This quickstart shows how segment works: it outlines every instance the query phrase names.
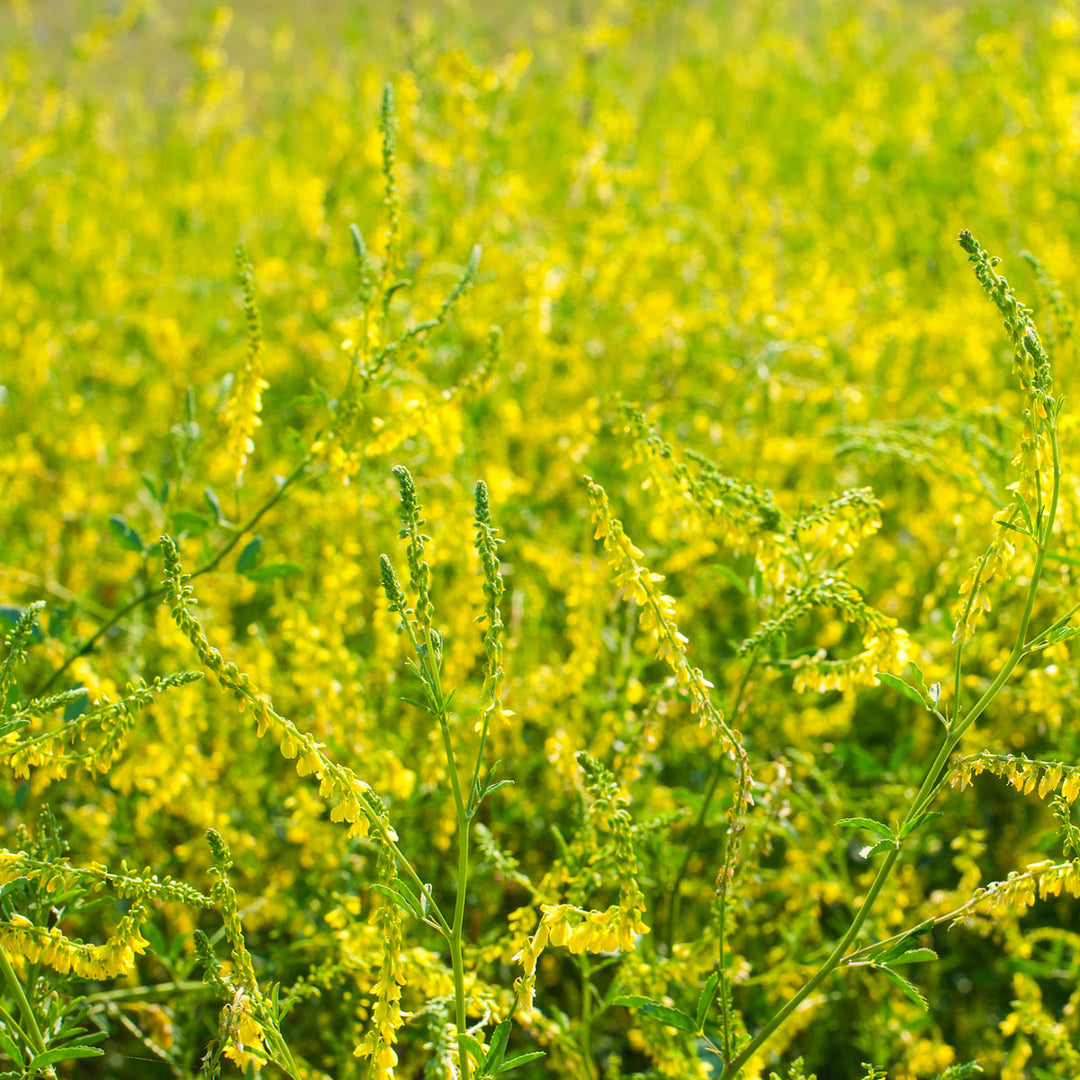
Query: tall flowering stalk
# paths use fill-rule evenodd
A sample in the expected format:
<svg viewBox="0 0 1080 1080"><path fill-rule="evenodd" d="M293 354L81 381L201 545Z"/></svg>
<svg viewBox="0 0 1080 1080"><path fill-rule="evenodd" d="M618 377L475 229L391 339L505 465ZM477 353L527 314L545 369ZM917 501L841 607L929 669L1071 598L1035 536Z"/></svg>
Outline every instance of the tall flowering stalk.
<svg viewBox="0 0 1080 1080"><path fill-rule="evenodd" d="M215 880L210 896L220 906L225 937L230 946L233 972L227 977L223 974L209 939L199 931L195 931L196 951L204 970L204 979L226 1002L221 1011L220 1020L222 1038L213 1060L223 1055L243 1069L260 1069L270 1060L289 1076L299 1080L300 1073L280 1027L284 1012L275 989L271 995L264 994L259 986L251 956L246 946L236 893L228 877L232 864L229 846L216 830L209 829L206 836L213 858L212 874Z"/></svg>
<svg viewBox="0 0 1080 1080"><path fill-rule="evenodd" d="M914 798L896 829L862 818L849 819L849 824L871 829L882 837L867 852L884 856L852 922L821 965L764 1026L731 1057L725 1056L721 1080L734 1080L744 1067L838 967L871 965L885 971L895 983L905 982L888 964L898 954L885 942L857 951L851 950L902 852L905 840L931 815L930 808L948 779L947 764L964 736L997 697L1022 658L1063 634L1072 610L1039 633L1029 636L1029 629L1056 518L1061 477L1057 432L1058 403L1054 397L1050 362L1026 307L1017 300L1005 279L994 271L1000 260L988 255L966 229L958 241L974 266L977 280L1005 318L1005 328L1014 348L1014 367L1024 395L1022 413L1024 425L1020 452L1014 462L1019 478L1010 486L1014 501L994 518L998 527L990 547L962 584L963 605L957 622L955 684L951 713L937 710L937 698L925 704L946 723L946 734ZM990 685L966 711L961 700L964 640L973 632L979 611L989 608L985 585L1001 568L1011 544L1005 534L1020 534L1034 545L1035 558L1012 648ZM1075 870L1066 870L1046 882L1047 895L1063 886L1075 888ZM1040 886L1034 873L1012 891L1033 898ZM901 953L912 938L911 931L897 947ZM1011 895L1006 885L996 894L999 900Z"/></svg>
<svg viewBox="0 0 1080 1080"><path fill-rule="evenodd" d="M471 1053L487 1070L496 1067L507 1042L503 1036L500 1047L481 1054L482 1045L468 1031L468 1004L465 986L464 929L470 862L470 831L481 802L509 781L493 781L494 766L481 778L484 750L491 720L502 713L502 621L498 603L504 589L497 554L499 540L492 524L487 487L481 482L476 485L475 529L476 543L484 575L485 610L480 618L488 623L484 637L485 667L483 714L475 726L480 734L470 787L466 792L460 778L457 753L460 737L456 720L450 708L452 692L444 689L442 681L442 638L433 625L435 609L431 594L429 566L425 558L425 546L431 539L422 530L421 504L413 477L403 465L392 469L400 489L401 539L406 541L410 602L388 555L380 559L382 582L390 611L398 615L400 632L406 636L413 652L407 664L420 681L423 697L413 703L424 709L437 723L443 745L457 825L458 865L453 920L444 933L450 949L454 980L454 1002L460 1075L465 1080L472 1075Z"/></svg>
<svg viewBox="0 0 1080 1080"><path fill-rule="evenodd" d="M251 455L255 451L254 435L256 429L261 423L262 393L269 385L263 376L261 357L263 346L262 323L256 299L254 268L244 244L237 244L236 260L243 293L243 302L247 326L247 356L243 369L235 379L225 412L225 421L228 433L226 450L236 463L235 482L238 488L242 482L244 470Z"/></svg>

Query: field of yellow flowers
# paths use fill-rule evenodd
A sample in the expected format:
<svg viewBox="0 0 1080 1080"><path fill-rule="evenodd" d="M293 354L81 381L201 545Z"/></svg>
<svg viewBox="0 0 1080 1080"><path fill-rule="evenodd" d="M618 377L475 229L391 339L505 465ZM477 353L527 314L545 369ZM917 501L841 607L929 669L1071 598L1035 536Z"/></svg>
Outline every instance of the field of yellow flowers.
<svg viewBox="0 0 1080 1080"><path fill-rule="evenodd" d="M0 859L0 1077L480 1080L693 1080L1073 1080L1080 1075L1080 690L1072 642L1080 562L1075 253L1080 242L1080 11L1075 0L664 0L346 3L0 2Z"/></svg>

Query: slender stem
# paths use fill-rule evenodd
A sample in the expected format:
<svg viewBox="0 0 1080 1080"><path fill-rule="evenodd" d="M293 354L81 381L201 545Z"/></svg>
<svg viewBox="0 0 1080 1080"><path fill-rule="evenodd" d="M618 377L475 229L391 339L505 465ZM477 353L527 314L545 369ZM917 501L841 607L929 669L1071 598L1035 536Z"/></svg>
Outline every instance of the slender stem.
<svg viewBox="0 0 1080 1080"><path fill-rule="evenodd" d="M991 553L992 548L987 548L980 560L967 600L962 618L960 622L961 633L957 643L955 665L953 708L953 725L958 721L961 699L962 660L964 643L963 629L967 625L982 575ZM1019 513L1019 509L1015 506L1009 520L1010 524Z"/></svg>
<svg viewBox="0 0 1080 1080"><path fill-rule="evenodd" d="M32 1042L27 1034L7 1009L0 1005L0 1024L4 1025L9 1032L14 1032L16 1036L22 1040L28 1047Z"/></svg>
<svg viewBox="0 0 1080 1080"><path fill-rule="evenodd" d="M718 963L717 970L721 974L705 1013L706 1019L718 992L721 998L721 1010L724 1052L723 1057L725 1064L730 1060L731 1048L731 1023L726 972L726 923L727 889L725 881L720 900L720 907L718 923Z"/></svg>
<svg viewBox="0 0 1080 1080"><path fill-rule="evenodd" d="M581 991L581 1016L579 1045L586 1077L590 1080L595 1076L595 1072L591 1045L592 1025L592 991L590 979L591 969L587 957L583 956L580 968L582 980Z"/></svg>
<svg viewBox="0 0 1080 1080"><path fill-rule="evenodd" d="M1025 652L1030 652L1039 647L1042 639L1047 638L1067 625L1080 608L1080 602L1072 606L1066 613L1028 641L1024 645Z"/></svg>
<svg viewBox="0 0 1080 1080"><path fill-rule="evenodd" d="M675 927L678 920L680 901L679 891L690 861L700 842L711 805L722 772L723 758L717 758L713 763L701 806L684 849L683 856L669 890L669 912L665 935L665 943L669 957L672 951ZM756 648L750 655L741 679L728 710L728 716L736 717L758 657Z"/></svg>
<svg viewBox="0 0 1080 1080"><path fill-rule="evenodd" d="M84 640L62 663L37 690L34 696L39 696L45 693L52 687L77 659L91 652L96 644L115 626L130 613L141 605L158 600L166 594L167 589L164 585L142 590L138 595L118 609L89 637ZM221 562L257 524L285 495L288 490L305 472L313 459L313 455L309 453L286 477L279 487L215 554L210 560L198 568L189 576L189 580L197 578L216 569Z"/></svg>
<svg viewBox="0 0 1080 1080"><path fill-rule="evenodd" d="M271 1029L269 1041L272 1045L278 1058L278 1064L295 1080L300 1080L301 1075L297 1065L285 1040L278 1030Z"/></svg>
<svg viewBox="0 0 1080 1080"><path fill-rule="evenodd" d="M31 1005L27 998L22 985L10 963L6 950L0 944L0 969L9 988L19 1007L20 1012L27 1027L32 1050L35 1056L46 1052L46 1045Z"/></svg>
<svg viewBox="0 0 1080 1080"><path fill-rule="evenodd" d="M470 818L461 790L447 708L447 699L442 690L440 666L441 660L430 632L424 634L426 649L416 651L430 688L442 737L457 819L458 866L453 923L448 938L454 975L456 1024L458 1036L459 1061L462 1080L470 1080L471 1070L467 1047L464 1042L467 1025L467 1005L464 981L463 936L469 869Z"/></svg>
<svg viewBox="0 0 1080 1080"><path fill-rule="evenodd" d="M87 995L86 1000L89 1005L104 1004L133 1000L141 1001L153 996L186 993L211 992L213 988L203 981L183 980L176 980L158 984L133 987L124 987Z"/></svg>
<svg viewBox="0 0 1080 1080"><path fill-rule="evenodd" d="M1060 462L1056 431L1051 424L1050 431L1053 456L1054 478L1045 527L1037 540L1037 553L1014 645L1001 670L973 707L961 716L958 703L947 734L901 824L898 834L930 804L938 790L938 780L952 752L965 733L995 698L1024 654L1024 645L1045 563L1047 548L1055 521L1060 485ZM862 905L843 936L819 968L726 1067L719 1080L734 1080L746 1063L792 1015L820 983L841 964L849 947L855 940L900 855L899 845L888 852L878 869Z"/></svg>
<svg viewBox="0 0 1080 1080"><path fill-rule="evenodd" d="M848 948L858 935L892 869L900 854L899 848L889 851L878 870L861 907L854 917L848 929L821 966L757 1035L747 1043L721 1074L720 1080L728 1080L737 1076L743 1066L772 1035L799 1007L802 1003L837 967Z"/></svg>
<svg viewBox="0 0 1080 1080"><path fill-rule="evenodd" d="M916 930L929 929L954 920L987 900L987 892L994 887L987 886L962 904L952 910L886 938L867 945L847 955L841 965L847 965L858 961L873 953L912 935ZM1070 869L1073 865L1071 860L1047 867L1042 867L1037 871L1031 871L1009 878L1009 884L1019 880L1037 880L1039 875L1050 871Z"/></svg>

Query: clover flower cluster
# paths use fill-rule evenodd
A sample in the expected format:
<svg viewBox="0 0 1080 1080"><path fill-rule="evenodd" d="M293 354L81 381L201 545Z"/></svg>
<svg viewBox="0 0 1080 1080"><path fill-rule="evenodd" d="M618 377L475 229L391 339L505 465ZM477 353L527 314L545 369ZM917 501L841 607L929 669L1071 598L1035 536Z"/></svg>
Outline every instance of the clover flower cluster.
<svg viewBox="0 0 1080 1080"><path fill-rule="evenodd" d="M226 661L219 650L212 646L191 608L196 602L193 589L186 582L175 543L168 535L161 537L164 568L164 580L174 622L192 644L205 667L213 673L223 688L234 695L242 712L250 708L256 721L256 735L261 738L272 728L278 735L280 752L287 759L295 759L298 776L314 775L319 781L319 797L334 801L330 814L332 821L349 823L351 837L365 837L372 825L383 835L394 842L397 838L384 812L373 807L371 787L346 767L336 762L323 752L323 746L308 733L301 731L293 722L275 711L268 697L261 692L248 674L240 671L234 662Z"/></svg>
<svg viewBox="0 0 1080 1080"><path fill-rule="evenodd" d="M425 522L419 515L422 508L414 481L408 469L398 464L392 471L399 484L402 527L398 537L407 540L406 552L410 575L410 589L416 593L415 616L421 643L426 643L430 639L434 614L430 591L430 568L424 558L425 542L430 542L430 537L422 533L421 529ZM405 611L401 609L400 614L405 615Z"/></svg>
<svg viewBox="0 0 1080 1080"><path fill-rule="evenodd" d="M382 135L383 176L384 180L384 207L388 221L383 279L384 291L397 273L400 256L400 209L396 171L396 156L397 122L393 84L387 83L384 87L380 116L380 127Z"/></svg>
<svg viewBox="0 0 1080 1080"><path fill-rule="evenodd" d="M673 514L682 515L687 511L708 524L717 541L728 545L735 552L753 550L760 569L765 573L776 566L782 544L783 517L770 492L760 492L751 485L726 476L703 456L690 452L685 455L697 465L696 473L676 457L671 447L647 421L643 413L626 403L621 403L615 431L629 438L635 460L646 467L648 475L646 483L667 501Z"/></svg>
<svg viewBox="0 0 1080 1080"><path fill-rule="evenodd" d="M6 714L8 710L9 691L13 687L18 666L25 662L35 632L37 616L44 610L46 605L43 601L35 601L24 610L14 626L4 637L5 655L0 664L0 715Z"/></svg>
<svg viewBox="0 0 1080 1080"><path fill-rule="evenodd" d="M633 845L633 827L627 801L612 773L584 751L576 758L583 774L588 801L586 813L587 829L610 833L609 844L590 843L589 867L595 869L610 854L619 886L619 902L601 910L590 910L572 903L542 904L540 924L512 959L522 964L524 973L514 985L525 1016L533 1009L537 961L547 946L566 947L572 954L627 952L635 950L637 937L650 931L644 921L645 901L637 880L638 864Z"/></svg>
<svg viewBox="0 0 1080 1080"><path fill-rule="evenodd" d="M640 609L639 624L642 631L652 637L657 657L669 665L675 677L678 689L689 696L693 713L700 714L702 725L707 723L724 751L734 755L745 767L746 757L739 733L729 727L720 709L712 702L710 694L713 685L700 670L690 664L687 654L688 639L681 633L675 620L675 598L661 592L658 586L664 577L648 570L643 563L644 555L626 536L621 521L610 514L606 491L587 476L586 482L593 510L594 537L602 542L614 571L614 581Z"/></svg>
<svg viewBox="0 0 1080 1080"><path fill-rule="evenodd" d="M523 974L515 983L515 992L519 1001L519 1015L526 1018L534 1007L536 970L537 962L547 946L566 946L571 953L608 953L633 950L637 935L647 933L649 928L636 916L619 904L611 905L606 910L587 910L578 906L565 903L541 905L542 918L536 931L512 958L523 967Z"/></svg>
<svg viewBox="0 0 1080 1080"><path fill-rule="evenodd" d="M27 778L34 769L39 782L65 778L71 769L80 768L99 773L106 773L123 752L125 740L139 712L149 706L162 693L169 689L188 684L203 677L201 672L183 671L154 679L149 685L139 680L129 684L125 696L114 702L105 694L83 714L55 729L27 737L20 737L23 732L13 732L0 739L0 762L7 762L16 778ZM64 692L45 701L35 701L11 713L13 720L28 720L83 697L84 691Z"/></svg>
<svg viewBox="0 0 1080 1080"><path fill-rule="evenodd" d="M376 1000L372 1012L373 1026L354 1050L354 1056L371 1058L373 1080L393 1080L398 1059L395 1047L397 1031L403 1026L406 1017L400 1006L402 988L406 983L405 967L402 962L401 908L386 898L375 913L374 920L378 928L381 945L381 961L374 987ZM384 885L391 885L396 877L393 851L385 845L380 844L377 876Z"/></svg>
<svg viewBox="0 0 1080 1080"><path fill-rule="evenodd" d="M905 662L910 648L909 638L894 619L870 607L840 569L813 573L805 584L789 588L781 609L776 616L763 622L755 633L741 643L738 650L741 655L750 655L787 636L796 623L813 609L821 607L834 609L844 621L856 625L862 634L861 650L850 658L831 659L823 650L794 659L789 665L794 671L794 687L798 693L810 689L821 692L873 685L875 672L895 670Z"/></svg>
<svg viewBox="0 0 1080 1080"><path fill-rule="evenodd" d="M139 932L148 915L143 903L135 903L121 919L116 929L103 944L95 945L66 937L57 925L50 928L37 925L20 913L12 913L7 922L0 923L0 945L15 955L22 956L29 964L42 964L62 975L71 974L86 980L111 979L128 973L133 969L136 956L144 953L149 944Z"/></svg>
<svg viewBox="0 0 1080 1080"><path fill-rule="evenodd" d="M1013 871L1005 879L976 890L969 901L955 913L951 925L962 925L970 914L981 912L992 914L1010 911L1019 916L1038 901L1060 896L1064 893L1080 899L1080 860L1057 862L1048 859L1031 864L1022 871Z"/></svg>
<svg viewBox="0 0 1080 1080"><path fill-rule="evenodd" d="M263 377L261 357L263 342L261 317L257 306L253 266L243 244L237 244L236 259L244 297L244 307L247 325L247 355L244 367L236 379L225 410L225 422L227 429L227 451L236 463L235 482L239 487L248 459L255 449L254 436L256 428L261 425L262 393L270 385Z"/></svg>
<svg viewBox="0 0 1080 1080"><path fill-rule="evenodd" d="M1006 780L1019 792L1026 795L1035 792L1042 800L1056 793L1070 805L1080 797L1080 766L1051 761L1033 760L1023 756L992 754L988 750L958 758L952 765L949 776L949 784L962 790L977 776L985 772Z"/></svg>
<svg viewBox="0 0 1080 1080"><path fill-rule="evenodd" d="M100 863L91 863L85 866L72 866L64 860L55 861L37 858L25 852L0 849L0 886L21 877L45 893L55 893L60 887L109 888L121 898L139 902L152 900L178 902L201 908L211 907L213 900L190 885L169 876L160 877L148 867L140 873L133 873L122 863L119 871L111 871Z"/></svg>
<svg viewBox="0 0 1080 1080"><path fill-rule="evenodd" d="M211 874L215 878L210 895L221 910L225 937L231 948L232 974L225 976L209 939L198 930L195 934L196 950L204 971L204 979L226 1002L221 1011L219 1025L224 1037L221 1053L243 1069L260 1068L271 1060L289 1075L296 1076L297 1070L280 1028L281 1009L276 988L269 997L262 992L256 976L252 959L245 942L236 893L229 878L232 861L228 845L216 830L210 828L206 835L213 859Z"/></svg>
<svg viewBox="0 0 1080 1080"><path fill-rule="evenodd" d="M851 488L791 519L785 517L770 494L725 476L711 461L691 450L685 456L696 465L696 474L676 459L672 449L633 407L621 406L621 430L630 435L636 456L648 466L650 483L668 498L674 514L686 511L705 522L722 525L720 539L738 551L753 549L757 568L768 583L778 588L793 576L806 578L806 567L826 552L836 552L844 559L881 527L881 505L869 488ZM874 685L874 671L894 669L905 661L908 646L906 634L896 626L896 621L869 607L840 571L817 571L808 582L789 588L780 614L764 623L739 649L746 656L782 637L797 621L817 606L834 607L846 621L857 623L863 632L863 648L856 657L832 660L823 652L796 661L795 689L844 690L854 686Z"/></svg>
<svg viewBox="0 0 1080 1080"><path fill-rule="evenodd" d="M1013 499L993 517L997 527L988 550L972 567L961 583L954 642L961 643L972 636L982 615L990 610L989 583L1006 575L1015 550L1010 538L1017 518L1023 515L1036 541L1042 526L1045 494L1051 485L1054 466L1053 435L1058 404L1054 396L1050 359L1042 343L1030 310L1016 298L1007 280L994 270L1001 260L988 254L967 229L959 234L959 243L973 265L977 280L1004 318L1004 328L1014 350L1013 372L1018 378L1025 398L1022 409L1023 428L1020 451L1013 463L1019 478L1008 486Z"/></svg>
<svg viewBox="0 0 1080 1080"><path fill-rule="evenodd" d="M862 541L876 533L881 527L881 504L869 487L847 489L824 503L798 516L792 523L789 535L794 536L801 533L812 534L812 547L819 552L837 550L842 557L850 556Z"/></svg>
<svg viewBox="0 0 1080 1080"><path fill-rule="evenodd" d="M477 726L478 732L486 733L492 719L504 714L502 699L502 686L505 675L502 662L503 652L502 636L504 628L501 615L500 602L504 592L504 584L501 572L498 548L502 541L492 523L488 490L482 480L475 485L475 507L474 524L476 537L474 546L480 557L484 578L483 591L485 599L484 611L476 620L487 624L483 638L485 661L482 694L484 701L483 715Z"/></svg>

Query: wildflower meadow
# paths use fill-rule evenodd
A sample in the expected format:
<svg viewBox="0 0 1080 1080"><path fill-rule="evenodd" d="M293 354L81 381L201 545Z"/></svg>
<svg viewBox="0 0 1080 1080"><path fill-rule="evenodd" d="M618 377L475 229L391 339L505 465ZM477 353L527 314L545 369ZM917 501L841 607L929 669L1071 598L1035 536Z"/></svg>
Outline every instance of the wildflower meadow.
<svg viewBox="0 0 1080 1080"><path fill-rule="evenodd" d="M184 0L0 0L0 1077L351 1080L957 1080L1080 1078L1080 588L1077 277L1080 242L1080 11L1075 0L633 0L189 3Z"/></svg>

